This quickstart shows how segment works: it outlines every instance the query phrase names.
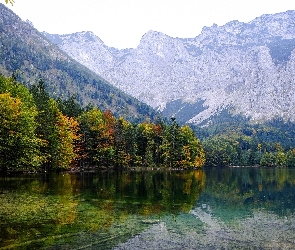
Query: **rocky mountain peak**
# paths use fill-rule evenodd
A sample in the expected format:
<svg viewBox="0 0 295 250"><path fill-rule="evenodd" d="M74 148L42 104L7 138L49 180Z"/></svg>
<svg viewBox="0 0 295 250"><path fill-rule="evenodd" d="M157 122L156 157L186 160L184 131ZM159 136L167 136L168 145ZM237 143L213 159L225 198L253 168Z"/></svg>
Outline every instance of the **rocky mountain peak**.
<svg viewBox="0 0 295 250"><path fill-rule="evenodd" d="M169 36L161 32L150 30L144 34L141 39L140 43L149 42L155 42L157 39L162 37L163 38L169 38Z"/></svg>
<svg viewBox="0 0 295 250"><path fill-rule="evenodd" d="M184 44L178 39L177 38L173 38L160 32L152 31L148 31L142 38L139 45L136 50L136 54L139 55L148 56L159 58L155 60L157 60L161 59L167 61L172 61L171 62L183 57L183 55L188 53L184 47Z"/></svg>
<svg viewBox="0 0 295 250"><path fill-rule="evenodd" d="M250 24L255 25L255 28L256 32L260 32L261 34L273 36L280 36L284 38L288 39L295 36L295 11L291 10L289 11L275 14L269 15L271 14L263 15L254 19Z"/></svg>
<svg viewBox="0 0 295 250"><path fill-rule="evenodd" d="M204 27L200 35L191 39L185 39L173 38L160 32L150 31L143 36L138 47L131 50L117 50L109 48L99 42L86 43L81 37L81 42L74 42L74 39L65 40L61 48L77 60L94 71L100 74L111 83L129 94L161 111L166 115L176 117L179 121L202 124L209 122L211 118L221 113L227 108L233 114L239 114L249 117L254 121L262 121L276 117L295 120L293 113L295 106L295 75L293 74L295 62L295 11L261 16L248 23L232 21L222 26L214 25L210 27ZM82 59L81 54L85 55Z"/></svg>
<svg viewBox="0 0 295 250"><path fill-rule="evenodd" d="M164 45L170 42L172 38L167 35L163 34L163 33L150 30L151 31L149 31L143 35L137 48L138 49L144 49L148 48L152 50L155 50L160 49L161 45Z"/></svg>
<svg viewBox="0 0 295 250"><path fill-rule="evenodd" d="M81 31L83 32L78 32L71 35L70 35L69 39L73 40L73 39L78 42L84 41L85 42L97 42L102 44L103 46L104 44L104 42L97 36L92 32L90 31Z"/></svg>
<svg viewBox="0 0 295 250"><path fill-rule="evenodd" d="M82 43L99 43L103 46L105 46L104 42L92 32L90 31L81 31L83 32L78 32L71 34L65 34L61 35L55 34L50 34L46 32L43 32L43 36L44 35L48 38L55 44L62 44L69 41L73 43L73 42Z"/></svg>
<svg viewBox="0 0 295 250"><path fill-rule="evenodd" d="M243 46L264 45L270 43L275 39L291 39L295 38L295 11L289 11L270 15L263 15L254 19L254 20L248 23L239 22L238 20L231 21L222 26L214 25L210 27L203 27L201 34L194 39L194 44L198 46L205 47L211 47L218 48L226 46Z"/></svg>
<svg viewBox="0 0 295 250"><path fill-rule="evenodd" d="M65 52L70 56L90 69L98 74L100 74L104 71L109 69L110 65L115 59L114 53L117 51L106 46L103 41L92 32L90 31L83 31L70 34L61 35L53 34L49 34L43 31L43 35L47 37L51 42L57 45Z"/></svg>

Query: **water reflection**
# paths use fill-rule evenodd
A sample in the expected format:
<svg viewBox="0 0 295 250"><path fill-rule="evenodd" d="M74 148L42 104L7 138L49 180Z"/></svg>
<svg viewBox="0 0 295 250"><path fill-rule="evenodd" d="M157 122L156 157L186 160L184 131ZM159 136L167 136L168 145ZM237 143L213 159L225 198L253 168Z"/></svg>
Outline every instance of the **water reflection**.
<svg viewBox="0 0 295 250"><path fill-rule="evenodd" d="M285 216L295 212L295 169L281 168L213 168L211 169L207 169L206 174L207 178L205 191L199 200L199 204L210 202L211 206L223 208L224 209L237 210L237 213L231 213L231 217L241 216L241 212L246 212L245 217L255 209L264 209L268 211L271 211L280 216ZM215 210L220 211L220 209Z"/></svg>
<svg viewBox="0 0 295 250"><path fill-rule="evenodd" d="M250 247L260 249L295 249L295 225L295 169L277 168L209 168L204 170L190 171L103 171L96 173L70 173L46 175L29 175L2 177L0 184L0 248L22 248L70 249L74 248L97 249L136 249L149 248L154 249L158 247L174 249L184 248L193 249L233 249Z"/></svg>
<svg viewBox="0 0 295 250"><path fill-rule="evenodd" d="M160 246L163 249L295 249L295 216L294 212L295 202L294 195L295 173L294 169L255 168L208 168L206 171L206 183L203 191L196 202L195 206L190 210L189 214L179 214L173 221L170 216L163 218L160 223L154 225L140 234L117 246L114 250L133 249L156 249Z"/></svg>
<svg viewBox="0 0 295 250"><path fill-rule="evenodd" d="M153 172L155 171L135 172L102 172L95 176L91 190L96 189L96 194L92 193L92 198L96 198L103 201L108 201L123 202L127 208L130 205L129 209L133 209L132 213L147 214L159 213L159 211L173 213L177 213L181 211L188 212L193 206L205 185L205 173L201 170L196 171L174 171L170 172L164 171Z"/></svg>
<svg viewBox="0 0 295 250"><path fill-rule="evenodd" d="M170 171L130 171L122 172L108 171L96 173L88 173L44 175L34 175L6 177L2 179L0 187L1 192L0 197L1 208L0 215L1 222L0 231L0 247L8 246L15 247L29 246L38 247L47 247L63 239L66 234L72 242L66 244L80 244L83 232L95 232L103 235L102 239L109 238L108 244L113 245L125 238L139 232L152 223L159 220L162 216L181 212L188 212L193 206L205 185L205 173L201 170L196 171ZM84 239L88 238L83 234Z"/></svg>

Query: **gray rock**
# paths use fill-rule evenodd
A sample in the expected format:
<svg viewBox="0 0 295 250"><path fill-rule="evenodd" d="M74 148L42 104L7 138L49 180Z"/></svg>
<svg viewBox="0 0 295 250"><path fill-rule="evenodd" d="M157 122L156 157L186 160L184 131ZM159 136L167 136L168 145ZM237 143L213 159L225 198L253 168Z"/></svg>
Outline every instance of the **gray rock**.
<svg viewBox="0 0 295 250"><path fill-rule="evenodd" d="M278 117L285 119L295 120L294 110L295 106L295 76L294 72L295 60L295 10L282 13L261 16L248 23L233 21L221 26L204 27L200 35L194 38L183 39L170 37L160 32L150 31L143 36L138 47L133 49L120 50L106 46L100 39L90 32L83 32L67 35L50 35L44 32L45 36L53 41L57 41L58 45L62 50L81 63L98 74L120 89L170 116L182 117L183 122L198 124L211 118L225 109L229 109L232 114L239 114L251 118L255 123ZM173 114L166 109L170 103L179 104L173 108ZM182 108L188 105L195 108Z"/></svg>

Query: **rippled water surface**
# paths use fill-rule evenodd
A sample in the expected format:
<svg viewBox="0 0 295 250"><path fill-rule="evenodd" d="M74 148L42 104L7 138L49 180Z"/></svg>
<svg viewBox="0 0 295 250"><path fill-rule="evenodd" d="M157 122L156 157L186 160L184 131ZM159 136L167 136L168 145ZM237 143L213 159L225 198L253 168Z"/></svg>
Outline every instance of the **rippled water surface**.
<svg viewBox="0 0 295 250"><path fill-rule="evenodd" d="M209 168L204 170L188 171L125 171L121 172L107 171L92 173L69 173L45 175L9 175L0 179L0 249L295 249L295 169L275 168Z"/></svg>

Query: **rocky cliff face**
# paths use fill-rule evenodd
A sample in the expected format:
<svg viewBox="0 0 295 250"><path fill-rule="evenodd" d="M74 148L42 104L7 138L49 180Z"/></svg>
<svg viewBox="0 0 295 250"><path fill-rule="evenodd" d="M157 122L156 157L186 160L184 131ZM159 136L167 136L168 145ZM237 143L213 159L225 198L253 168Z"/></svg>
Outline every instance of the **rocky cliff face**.
<svg viewBox="0 0 295 250"><path fill-rule="evenodd" d="M261 16L248 23L233 21L221 26L204 27L200 35L194 38L187 39L173 38L159 32L149 31L142 38L138 47L134 49L119 50L107 47L100 39L90 32L85 32L62 36L45 34L49 39L58 44L61 49L84 65L102 76L114 85L131 95L159 110L168 116L174 116L181 121L198 124L210 121L210 118L225 109L229 110L233 114L240 114L250 117L255 121L262 121L276 117L295 120L294 110L295 106L295 11L288 11L283 13Z"/></svg>

